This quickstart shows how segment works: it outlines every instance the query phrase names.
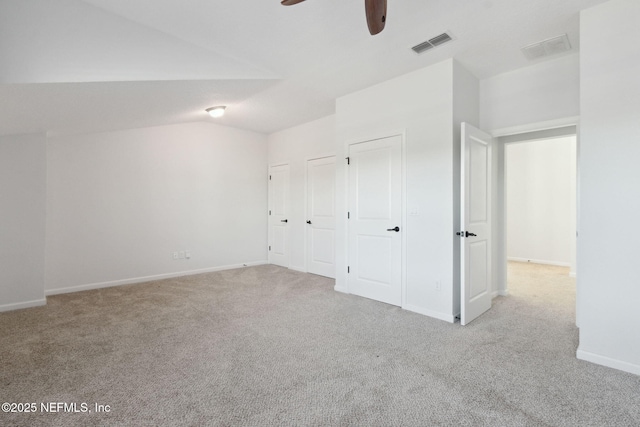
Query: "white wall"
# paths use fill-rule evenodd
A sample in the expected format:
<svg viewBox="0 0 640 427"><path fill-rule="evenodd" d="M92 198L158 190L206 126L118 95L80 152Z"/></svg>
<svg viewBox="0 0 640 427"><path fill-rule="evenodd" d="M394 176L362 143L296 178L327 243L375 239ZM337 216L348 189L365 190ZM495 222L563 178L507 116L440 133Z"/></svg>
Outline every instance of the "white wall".
<svg viewBox="0 0 640 427"><path fill-rule="evenodd" d="M580 112L580 95L579 90L580 74L578 53L552 58L532 65L485 79L480 82L480 127L494 136L502 136L562 127L578 124ZM504 202L504 144L496 138L493 154L494 173L492 187L494 198L493 248L492 252L493 264L494 293L506 295L506 235L502 231L505 207Z"/></svg>
<svg viewBox="0 0 640 427"><path fill-rule="evenodd" d="M46 135L7 136L0 137L0 311L29 307L44 304L45 227L46 207L45 201L46 187Z"/></svg>
<svg viewBox="0 0 640 427"><path fill-rule="evenodd" d="M548 123L551 127L560 119L580 116L579 95L579 55L575 54L549 60L480 81L480 125L483 130L501 134L508 134L510 130L534 123Z"/></svg>
<svg viewBox="0 0 640 427"><path fill-rule="evenodd" d="M145 279L266 261L267 159L266 136L207 123L197 123L83 135L51 137L48 142L47 200L46 289L48 294L140 281ZM191 251L191 259L173 260L172 252Z"/></svg>
<svg viewBox="0 0 640 427"><path fill-rule="evenodd" d="M285 130L268 135L268 161L270 165L288 163L290 167L290 207L289 232L290 268L301 271L307 272L305 239L306 229L306 202L305 181L307 161L311 159L335 155L335 115L327 117Z"/></svg>
<svg viewBox="0 0 640 427"><path fill-rule="evenodd" d="M511 144L506 145L506 187L507 221L507 257L512 260L567 266L571 266L575 243L576 153L576 137L565 137L563 138Z"/></svg>
<svg viewBox="0 0 640 427"><path fill-rule="evenodd" d="M336 111L337 142L336 149L338 158L346 157L348 144L400 133L404 133L404 147L406 182L405 213L414 211L416 215L406 215L403 227L405 269L404 278L406 288L404 308L450 321L455 317L454 297L458 285L454 274L454 251L455 223L458 213L454 211L455 188L456 152L459 142L454 136L454 103L454 80L458 79L467 85L460 84L461 92L473 87L473 77L462 70L454 71L459 66L451 59L438 64L410 73L338 99ZM347 219L346 163L337 162L337 266L336 289L347 292ZM436 281L442 281L442 290L436 290ZM470 114L461 108L461 117Z"/></svg>
<svg viewBox="0 0 640 427"><path fill-rule="evenodd" d="M640 254L636 237L637 222L640 217L640 199L639 195L640 169L637 164L640 156L640 59L638 44L640 37L640 3L636 0L612 0L581 12L581 72L580 187L580 226L578 244L578 307L581 313L579 358L640 374L640 308L640 281L637 267Z"/></svg>

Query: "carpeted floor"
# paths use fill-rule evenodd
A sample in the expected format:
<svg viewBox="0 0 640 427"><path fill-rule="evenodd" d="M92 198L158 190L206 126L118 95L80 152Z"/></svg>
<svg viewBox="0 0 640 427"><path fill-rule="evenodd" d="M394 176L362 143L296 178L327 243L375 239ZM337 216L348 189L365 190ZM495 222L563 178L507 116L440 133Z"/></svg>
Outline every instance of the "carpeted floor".
<svg viewBox="0 0 640 427"><path fill-rule="evenodd" d="M480 426L640 426L640 377L576 360L577 334L574 319L574 282L563 268L511 263L509 271L511 296L495 298L492 310L464 328L369 300L335 292L332 280L268 265L51 297L47 306L0 314L0 402L37 403L36 414L0 413L0 425L36 426L105 425L234 425L267 426L283 425ZM90 409L91 413L42 412L41 403L77 403L77 410ZM94 404L109 405L110 411L97 413Z"/></svg>

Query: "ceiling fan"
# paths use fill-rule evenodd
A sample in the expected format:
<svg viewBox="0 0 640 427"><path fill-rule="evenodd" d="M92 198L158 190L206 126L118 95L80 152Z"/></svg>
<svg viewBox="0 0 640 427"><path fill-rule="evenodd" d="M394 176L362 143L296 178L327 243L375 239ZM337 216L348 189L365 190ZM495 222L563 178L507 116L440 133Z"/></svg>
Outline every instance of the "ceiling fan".
<svg viewBox="0 0 640 427"><path fill-rule="evenodd" d="M365 0L365 8L368 27L371 35L375 35L381 32L385 27L387 7L387 0ZM281 0L281 5L288 6L297 4L306 0Z"/></svg>

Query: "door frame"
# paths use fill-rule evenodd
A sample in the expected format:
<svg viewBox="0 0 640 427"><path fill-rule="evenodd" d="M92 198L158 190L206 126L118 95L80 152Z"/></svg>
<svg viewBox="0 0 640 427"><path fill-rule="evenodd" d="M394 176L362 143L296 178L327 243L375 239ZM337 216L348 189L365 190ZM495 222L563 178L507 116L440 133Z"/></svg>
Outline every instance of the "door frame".
<svg viewBox="0 0 640 427"><path fill-rule="evenodd" d="M520 138L531 141L561 137L565 131L564 136L575 135L576 139L576 250L575 258L576 284L576 326L580 326L579 281L579 257L577 240L580 228L580 117L568 117L568 118L545 122L534 123L510 128L488 131L494 137L495 147L493 158L495 166L492 179L495 191L493 206L495 212L493 226L494 247L492 253L493 257L494 279L496 286L493 291L493 296L504 296L509 295L507 283L507 266L506 241L507 237L506 222L507 217L506 206L506 173L505 144L516 142Z"/></svg>
<svg viewBox="0 0 640 427"><path fill-rule="evenodd" d="M291 161L284 161L269 164L268 165L266 176L267 182L267 208L266 212L267 220L267 263L271 265L271 251L268 249L272 241L272 237L270 221L271 197L271 183L270 176L272 167L288 165L289 169L288 185L286 201L287 207L290 211L291 207L291 193L290 189L291 185ZM287 248L288 248L286 256L287 260L287 268L290 268L291 260L291 246L289 229L287 228L286 238L287 242ZM292 214L289 210L288 215Z"/></svg>
<svg viewBox="0 0 640 427"><path fill-rule="evenodd" d="M401 223L400 225L401 229L406 231L407 218L406 201L406 129L399 130L391 130L384 132L378 132L367 136L363 136L346 140L344 145L345 149L345 154L348 158L351 145L398 136L401 140ZM401 237L401 308L406 308L406 232L402 232ZM345 218L346 223L345 234L345 265L349 265L349 256L350 252L349 241L349 221ZM349 209L349 176L348 169L345 170L345 214ZM344 270L345 288L340 290L346 291L350 295L348 275ZM344 161L346 166L347 161L345 157ZM337 163L340 160L336 159ZM335 276L338 276L338 271Z"/></svg>
<svg viewBox="0 0 640 427"><path fill-rule="evenodd" d="M309 183L308 168L309 161L323 159L331 157L335 157L337 167L338 157L335 152L306 157L304 160L305 169L304 190L304 211L305 221L309 218L308 205L308 187ZM308 274L309 270L308 259L309 255L308 238L308 231L305 227L303 242L304 240L304 272ZM334 192L337 198L337 188L338 184L336 179L336 188ZM337 200L333 202L336 203L336 224L337 222ZM334 268L336 264L336 260L334 258ZM334 274L337 275L337 270Z"/></svg>

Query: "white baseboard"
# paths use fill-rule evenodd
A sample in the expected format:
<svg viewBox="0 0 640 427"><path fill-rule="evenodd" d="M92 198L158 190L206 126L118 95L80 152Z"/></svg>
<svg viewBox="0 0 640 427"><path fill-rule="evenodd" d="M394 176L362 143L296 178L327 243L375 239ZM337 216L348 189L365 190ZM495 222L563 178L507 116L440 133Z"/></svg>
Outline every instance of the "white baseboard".
<svg viewBox="0 0 640 427"><path fill-rule="evenodd" d="M46 305L46 298L41 299L17 303L10 304L0 305L0 312L12 311L15 310L29 308Z"/></svg>
<svg viewBox="0 0 640 427"><path fill-rule="evenodd" d="M566 267L571 267L570 263L553 261L532 259L513 257L507 257L508 262L509 261L514 261L518 262L540 264L557 266Z"/></svg>
<svg viewBox="0 0 640 427"><path fill-rule="evenodd" d="M585 351L578 349L576 354L578 359L590 362L611 368L631 373L636 375L640 375L640 365L630 363Z"/></svg>
<svg viewBox="0 0 640 427"><path fill-rule="evenodd" d="M451 323L454 323L456 316L438 312L411 305L406 305L402 307L402 308L408 311L414 312L420 314L431 317Z"/></svg>
<svg viewBox="0 0 640 427"><path fill-rule="evenodd" d="M492 299L497 297L498 296L508 296L509 294L508 288L507 290L496 290L492 292Z"/></svg>
<svg viewBox="0 0 640 427"><path fill-rule="evenodd" d="M305 273L307 273L306 269L302 267L300 267L290 266L289 269L300 272Z"/></svg>
<svg viewBox="0 0 640 427"><path fill-rule="evenodd" d="M220 271L267 264L269 262L265 261L258 261L202 269L192 270L148 276L111 281L95 283L62 288L50 289L45 291L45 295L49 296L53 295L69 293L110 287L133 284L178 277L200 274L204 273Z"/></svg>
<svg viewBox="0 0 640 427"><path fill-rule="evenodd" d="M430 317L445 321L451 323L455 323L457 315L449 315L442 313L429 310L419 307L405 304L405 305L401 307L402 309L413 312ZM348 289L344 287L334 286L334 290L338 292L349 294Z"/></svg>
<svg viewBox="0 0 640 427"><path fill-rule="evenodd" d="M578 277L577 276L576 272L571 271L569 274L570 277L574 278Z"/></svg>

